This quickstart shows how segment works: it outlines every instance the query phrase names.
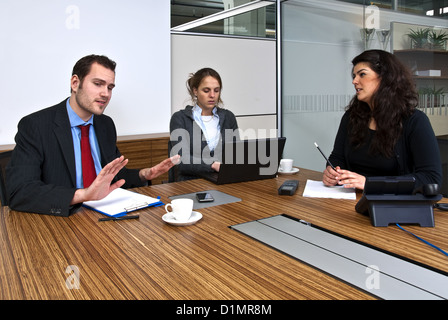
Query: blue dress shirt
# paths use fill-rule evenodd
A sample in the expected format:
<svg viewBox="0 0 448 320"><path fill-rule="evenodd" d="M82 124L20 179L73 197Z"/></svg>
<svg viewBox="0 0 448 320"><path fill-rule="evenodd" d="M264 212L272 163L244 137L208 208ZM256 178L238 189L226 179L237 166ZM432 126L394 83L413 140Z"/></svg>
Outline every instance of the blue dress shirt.
<svg viewBox="0 0 448 320"><path fill-rule="evenodd" d="M72 136L73 140L74 150L76 169L76 188L83 188L82 170L81 151L80 143L81 135L81 130L77 126L82 125L91 124L91 127L89 131L89 140L91 148L92 156L94 161L96 173L99 174L102 168L98 143L93 125L94 115L86 122L79 117L73 110L70 105L68 98L67 100L67 110L71 127Z"/></svg>

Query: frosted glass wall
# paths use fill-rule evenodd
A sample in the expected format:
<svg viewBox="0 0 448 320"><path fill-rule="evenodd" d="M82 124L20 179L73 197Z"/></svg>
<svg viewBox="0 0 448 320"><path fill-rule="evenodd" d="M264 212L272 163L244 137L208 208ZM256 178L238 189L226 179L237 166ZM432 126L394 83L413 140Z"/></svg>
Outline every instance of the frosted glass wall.
<svg viewBox="0 0 448 320"><path fill-rule="evenodd" d="M289 0L282 3L282 133L287 139L284 156L294 159L294 165L323 172L325 161L314 145L315 141L327 155L331 154L336 133L345 108L354 94L351 76L351 59L366 49L384 49L391 52L392 37L383 44L377 34L368 43L361 36L361 29L373 24L376 29L391 30L391 23L399 22L447 27L447 20L437 18L414 15L388 9L374 8L367 6L329 0Z"/></svg>
<svg viewBox="0 0 448 320"><path fill-rule="evenodd" d="M363 50L363 43L360 36L360 28L362 24L363 14L362 6L343 4L328 6L323 5L318 1L287 1L282 8L282 25L283 29L282 50L283 54L282 69L282 127L283 135L287 137L287 144L285 148L284 157L293 158L296 166L320 171L324 169L325 161L315 147L313 142L317 142L321 149L329 155L332 149L334 140L343 111L354 93L351 83L351 59Z"/></svg>

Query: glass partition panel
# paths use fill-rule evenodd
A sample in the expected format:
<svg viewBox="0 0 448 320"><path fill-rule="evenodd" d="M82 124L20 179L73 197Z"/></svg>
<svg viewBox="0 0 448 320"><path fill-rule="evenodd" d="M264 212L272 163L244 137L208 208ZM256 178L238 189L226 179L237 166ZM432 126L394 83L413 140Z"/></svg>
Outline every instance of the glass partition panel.
<svg viewBox="0 0 448 320"><path fill-rule="evenodd" d="M392 29L397 29L397 21L414 25L437 26L439 31L448 27L447 19L425 16L421 16L378 6L364 5L344 1L314 0L291 0L282 2L282 135L287 137L284 157L294 159L294 165L323 172L325 160L316 148L315 141L326 155L331 153L341 118L349 102L355 93L351 77L351 60L366 49L380 49L392 52L400 49L403 60L410 57L418 62L420 70L430 72L440 71L441 77L435 74L417 76L423 87L437 81L436 91L444 86L446 61L423 65L420 56L426 54L424 61L435 59L448 59L447 50L441 49L436 53L418 53L418 59L414 59L415 53L410 54L405 51L411 48L398 48L395 44L399 35ZM445 113L445 105L448 101L444 96L433 98L435 95L422 95L421 108L427 110L436 135L448 134L448 117ZM424 106L442 106L434 111ZM388 1L374 1L380 5ZM393 1L399 4L404 1Z"/></svg>
<svg viewBox="0 0 448 320"><path fill-rule="evenodd" d="M195 20L201 18L215 14L224 10L224 6L222 0L199 1L189 0L171 0L171 27L175 27Z"/></svg>
<svg viewBox="0 0 448 320"><path fill-rule="evenodd" d="M393 42L392 46L394 54L410 69L413 75L419 95L419 108L431 115L440 114L448 115L448 106L446 102L448 91L448 53L447 49L448 33L448 28L430 26L396 22L392 22L391 26Z"/></svg>
<svg viewBox="0 0 448 320"><path fill-rule="evenodd" d="M193 33L199 33L229 35L253 37L275 38L276 22L276 8L275 1L224 0L198 1L177 0L171 2L171 26L173 31L187 31ZM197 27L190 23L202 21ZM188 26L189 22L193 27Z"/></svg>
<svg viewBox="0 0 448 320"><path fill-rule="evenodd" d="M246 4L255 1L253 0L236 0L238 1L230 0L171 0L171 27L175 27L183 24L221 12L225 10L230 9L238 5Z"/></svg>
<svg viewBox="0 0 448 320"><path fill-rule="evenodd" d="M362 0L337 0L340 1L368 6L369 5L375 5L380 8L387 9L404 12L404 13L442 18L448 18L448 0L378 0L374 1Z"/></svg>
<svg viewBox="0 0 448 320"><path fill-rule="evenodd" d="M252 37L275 38L275 4L268 7L259 9L219 21L212 23L188 30L189 32L200 33L206 33ZM267 16L271 16L268 21Z"/></svg>
<svg viewBox="0 0 448 320"><path fill-rule="evenodd" d="M314 142L318 144L321 149L327 156L331 153L335 136L345 108L354 92L351 82L351 69L350 62L352 58L363 50L363 44L360 33L363 10L362 6L357 6L333 1L330 6L327 1L287 1L282 4L282 130L287 139L283 157L294 159L294 165L314 170L323 171L325 164L325 160L316 148Z"/></svg>

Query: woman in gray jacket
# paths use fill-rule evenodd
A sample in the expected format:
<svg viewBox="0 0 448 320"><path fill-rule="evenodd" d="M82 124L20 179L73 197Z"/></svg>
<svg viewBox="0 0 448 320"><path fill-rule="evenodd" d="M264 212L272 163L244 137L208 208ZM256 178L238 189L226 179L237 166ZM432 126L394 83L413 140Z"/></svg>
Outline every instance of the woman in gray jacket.
<svg viewBox="0 0 448 320"><path fill-rule="evenodd" d="M170 143L169 148L170 154L181 154L181 163L170 171L170 182L186 180L197 178L202 174L218 172L222 161L222 143L235 139L239 139L237 122L233 113L221 107L222 103L221 95L222 87L222 81L220 75L214 70L210 68L204 68L191 75L187 82L187 87L194 106L189 105L173 114L170 123Z"/></svg>

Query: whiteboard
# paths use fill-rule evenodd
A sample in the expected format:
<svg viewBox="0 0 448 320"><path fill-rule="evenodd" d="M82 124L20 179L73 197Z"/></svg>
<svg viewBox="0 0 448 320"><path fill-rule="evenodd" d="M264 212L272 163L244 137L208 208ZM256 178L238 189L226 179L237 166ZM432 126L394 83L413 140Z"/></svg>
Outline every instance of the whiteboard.
<svg viewBox="0 0 448 320"><path fill-rule="evenodd" d="M2 122L0 129L0 144L13 144L18 121L25 115L60 102L70 95L70 79L73 66L81 57L90 54L103 54L117 62L116 75L116 84L111 101L105 113L114 119L118 135L125 135L168 132L171 113L170 74L170 2L157 0L93 0L0 0L0 111Z"/></svg>

